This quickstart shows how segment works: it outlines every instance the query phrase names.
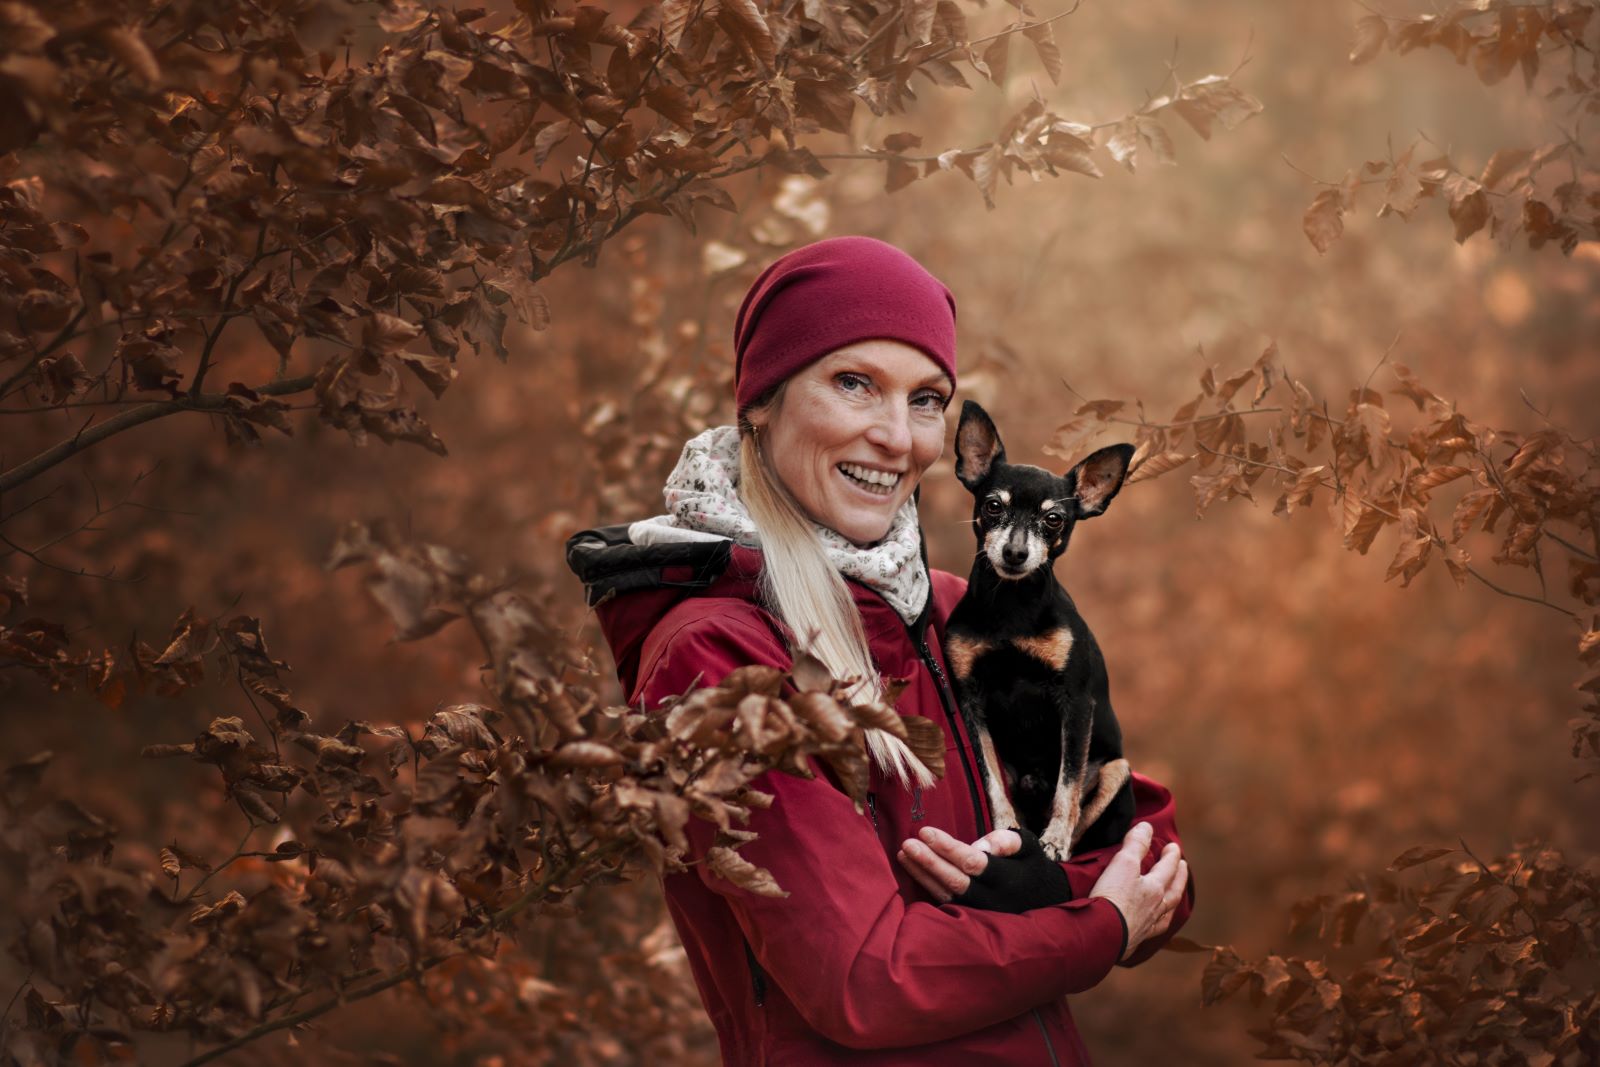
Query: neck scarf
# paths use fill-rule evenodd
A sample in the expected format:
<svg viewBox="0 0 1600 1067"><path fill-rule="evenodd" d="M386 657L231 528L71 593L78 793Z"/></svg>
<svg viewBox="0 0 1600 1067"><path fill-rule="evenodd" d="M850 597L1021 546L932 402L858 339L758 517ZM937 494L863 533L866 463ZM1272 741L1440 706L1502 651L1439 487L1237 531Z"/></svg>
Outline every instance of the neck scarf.
<svg viewBox="0 0 1600 1067"><path fill-rule="evenodd" d="M739 472L739 435L735 425L710 428L688 441L663 490L667 513L631 524L628 535L636 545L674 541L729 539L759 549L759 538L753 521L737 492ZM927 601L931 583L921 557L920 528L914 499L908 499L896 514L886 535L872 546L858 547L833 529L811 523L829 560L840 573L877 591L908 624L916 621Z"/></svg>

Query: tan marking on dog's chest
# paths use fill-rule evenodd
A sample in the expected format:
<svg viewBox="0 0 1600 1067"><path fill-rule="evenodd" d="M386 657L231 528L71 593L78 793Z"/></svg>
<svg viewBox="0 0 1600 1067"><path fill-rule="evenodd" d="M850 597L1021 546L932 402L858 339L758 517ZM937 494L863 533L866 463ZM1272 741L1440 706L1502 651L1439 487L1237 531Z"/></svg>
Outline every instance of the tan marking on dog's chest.
<svg viewBox="0 0 1600 1067"><path fill-rule="evenodd" d="M975 661L982 655L993 647L993 643L982 639L951 635L946 640L947 658L956 677L964 679L970 675Z"/></svg>
<svg viewBox="0 0 1600 1067"><path fill-rule="evenodd" d="M1064 627L1039 636L1014 639L1012 643L1020 650L1058 670L1064 666L1072 649L1073 639L1070 629Z"/></svg>

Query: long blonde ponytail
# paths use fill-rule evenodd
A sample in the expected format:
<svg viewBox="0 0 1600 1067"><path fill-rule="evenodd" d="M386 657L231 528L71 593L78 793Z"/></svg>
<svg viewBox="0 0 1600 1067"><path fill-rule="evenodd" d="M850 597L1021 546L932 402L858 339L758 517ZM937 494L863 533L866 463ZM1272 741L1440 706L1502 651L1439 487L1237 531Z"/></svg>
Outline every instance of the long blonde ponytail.
<svg viewBox="0 0 1600 1067"><path fill-rule="evenodd" d="M858 610L844 579L828 559L811 523L791 494L772 473L759 448L759 430L741 418L739 493L760 536L763 558L761 593L769 609L780 617L799 641L814 633L810 651L835 677L859 679L846 695L855 702L880 701L883 691ZM897 737L877 728L865 731L868 753L884 774L908 786L932 787L935 780L927 766ZM781 405L783 387L756 410Z"/></svg>

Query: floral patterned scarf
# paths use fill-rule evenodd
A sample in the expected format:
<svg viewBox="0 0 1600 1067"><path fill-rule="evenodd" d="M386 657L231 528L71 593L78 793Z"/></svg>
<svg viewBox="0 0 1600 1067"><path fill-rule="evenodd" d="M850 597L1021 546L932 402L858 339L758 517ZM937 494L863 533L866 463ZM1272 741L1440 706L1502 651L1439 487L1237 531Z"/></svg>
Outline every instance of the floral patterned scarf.
<svg viewBox="0 0 1600 1067"><path fill-rule="evenodd" d="M636 545L674 541L731 539L751 547L759 547L759 539L752 519L737 492L739 472L739 435L735 425L710 428L688 441L663 490L667 514L631 523L628 533ZM909 498L896 514L886 536L869 547L858 547L834 530L813 523L826 555L840 573L877 591L908 624L917 620L927 602L931 583L921 555L921 537L915 501Z"/></svg>

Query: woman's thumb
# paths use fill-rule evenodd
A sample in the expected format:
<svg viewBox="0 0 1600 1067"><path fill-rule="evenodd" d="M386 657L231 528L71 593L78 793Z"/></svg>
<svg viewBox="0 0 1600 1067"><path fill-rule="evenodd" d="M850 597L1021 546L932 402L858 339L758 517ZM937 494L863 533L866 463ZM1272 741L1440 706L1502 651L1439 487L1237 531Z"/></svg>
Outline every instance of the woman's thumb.
<svg viewBox="0 0 1600 1067"><path fill-rule="evenodd" d="M1137 862L1142 860L1148 851L1153 838L1153 826L1147 822L1140 822L1130 829L1124 840L1120 854L1128 855Z"/></svg>

